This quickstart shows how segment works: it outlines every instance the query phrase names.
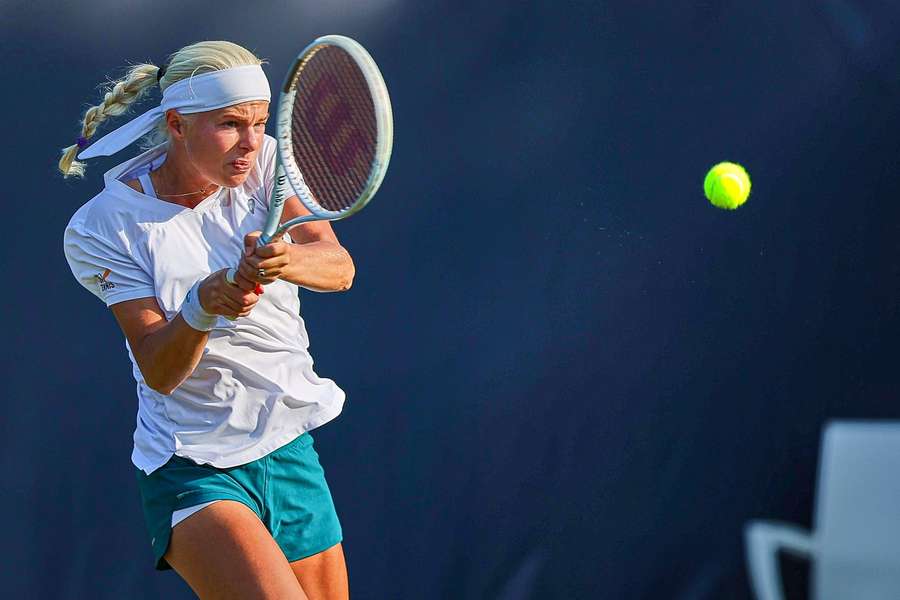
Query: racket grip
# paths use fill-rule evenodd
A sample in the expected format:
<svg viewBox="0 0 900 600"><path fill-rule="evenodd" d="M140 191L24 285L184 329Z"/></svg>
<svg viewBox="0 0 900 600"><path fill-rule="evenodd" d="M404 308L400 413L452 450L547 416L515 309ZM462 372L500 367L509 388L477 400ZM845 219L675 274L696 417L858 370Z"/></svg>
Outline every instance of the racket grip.
<svg viewBox="0 0 900 600"><path fill-rule="evenodd" d="M225 274L225 278L228 283L232 285L237 285L235 278L236 270L233 268L228 268ZM254 292L258 295L262 295L264 292L263 286L259 283L257 283Z"/></svg>
<svg viewBox="0 0 900 600"><path fill-rule="evenodd" d="M235 278L236 270L233 268L227 268L225 275L226 282L232 285L237 285ZM257 283L254 292L258 295L262 295L264 292L263 286L259 283ZM237 319L229 317L224 317L230 321L234 321Z"/></svg>

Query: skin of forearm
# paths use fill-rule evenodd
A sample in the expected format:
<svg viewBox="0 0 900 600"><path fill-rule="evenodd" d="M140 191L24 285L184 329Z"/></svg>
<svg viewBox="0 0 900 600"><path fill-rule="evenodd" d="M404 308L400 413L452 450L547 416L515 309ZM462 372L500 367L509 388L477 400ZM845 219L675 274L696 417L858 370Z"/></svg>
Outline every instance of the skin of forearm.
<svg viewBox="0 0 900 600"><path fill-rule="evenodd" d="M161 394L168 395L182 383L195 369L201 358L208 339L208 333L194 329L185 322L179 313L173 320L144 337L135 353L142 374L147 385Z"/></svg>
<svg viewBox="0 0 900 600"><path fill-rule="evenodd" d="M351 256L342 246L333 242L324 240L300 244L287 244L290 255L290 262L281 275L281 279L311 290L322 292L345 291L351 287L355 273L355 269Z"/></svg>

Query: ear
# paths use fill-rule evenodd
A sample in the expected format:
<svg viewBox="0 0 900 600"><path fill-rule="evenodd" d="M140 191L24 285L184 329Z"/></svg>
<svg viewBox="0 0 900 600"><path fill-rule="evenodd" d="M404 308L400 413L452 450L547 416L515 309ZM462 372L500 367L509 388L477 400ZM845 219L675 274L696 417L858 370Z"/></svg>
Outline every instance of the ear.
<svg viewBox="0 0 900 600"><path fill-rule="evenodd" d="M167 126L171 137L180 141L184 141L185 131L186 119L174 109L170 109L166 113L165 117Z"/></svg>

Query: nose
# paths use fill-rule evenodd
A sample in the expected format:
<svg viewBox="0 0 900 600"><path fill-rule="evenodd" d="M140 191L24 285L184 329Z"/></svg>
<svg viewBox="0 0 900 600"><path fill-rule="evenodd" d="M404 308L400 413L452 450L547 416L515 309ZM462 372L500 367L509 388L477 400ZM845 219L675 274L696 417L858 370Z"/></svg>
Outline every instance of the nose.
<svg viewBox="0 0 900 600"><path fill-rule="evenodd" d="M251 126L242 128L239 144L242 150L249 152L257 151L263 139L264 132L255 130L257 129Z"/></svg>

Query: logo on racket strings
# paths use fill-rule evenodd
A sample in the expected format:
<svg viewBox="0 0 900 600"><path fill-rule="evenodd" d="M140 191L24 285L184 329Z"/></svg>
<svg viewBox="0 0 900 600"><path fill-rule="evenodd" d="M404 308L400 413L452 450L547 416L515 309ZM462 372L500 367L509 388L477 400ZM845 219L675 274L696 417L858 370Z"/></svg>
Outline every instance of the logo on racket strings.
<svg viewBox="0 0 900 600"><path fill-rule="evenodd" d="M111 273L111 269L107 268L106 270L101 273L94 274L94 276L97 281L99 287L102 292L106 292L117 287L114 283L107 280L108 277Z"/></svg>
<svg viewBox="0 0 900 600"><path fill-rule="evenodd" d="M321 77L315 84L311 92L310 103L314 111L309 123L310 132L320 145L327 149L325 159L333 172L339 176L344 176L357 166L357 160L365 155L366 148L370 145L359 128L354 126L354 112L350 104L346 102L335 81L328 77Z"/></svg>

